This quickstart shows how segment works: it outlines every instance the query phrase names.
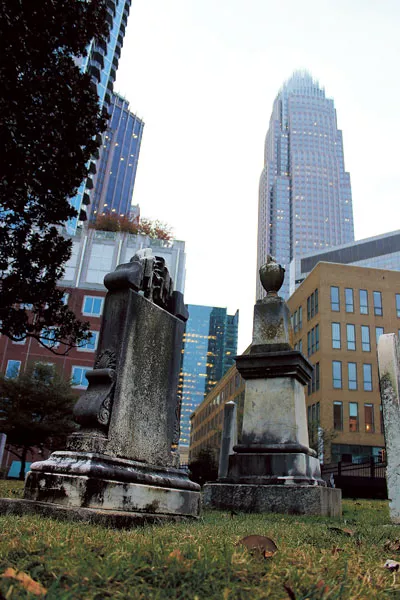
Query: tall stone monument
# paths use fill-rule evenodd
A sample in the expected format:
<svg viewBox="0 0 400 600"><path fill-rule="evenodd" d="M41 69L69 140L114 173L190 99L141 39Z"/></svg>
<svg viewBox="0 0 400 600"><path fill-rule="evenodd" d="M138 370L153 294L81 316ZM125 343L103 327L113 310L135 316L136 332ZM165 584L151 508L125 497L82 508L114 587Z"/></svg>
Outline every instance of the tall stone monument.
<svg viewBox="0 0 400 600"><path fill-rule="evenodd" d="M397 334L385 334L379 337L378 346L378 360L381 398L383 414L387 463L386 474L391 522L399 524L400 520L400 361L399 343Z"/></svg>
<svg viewBox="0 0 400 600"><path fill-rule="evenodd" d="M312 375L312 366L299 351L293 350L293 333L291 327L289 310L285 302L277 293L283 283L284 269L269 256L266 263L260 270L261 282L268 295L256 303L254 311L253 339L249 354L236 357L236 367L245 381L245 393L243 422L240 440L229 457L228 473L215 483L204 486L204 502L206 506L253 512L275 512L298 514L337 516L341 515L341 491L327 487L321 477L319 461L314 450L309 448L304 389Z"/></svg>
<svg viewBox="0 0 400 600"><path fill-rule="evenodd" d="M74 415L81 428L69 437L66 450L55 452L45 461L32 464L25 483L24 500L0 500L0 512L34 512L72 519L80 519L124 527L138 522L198 516L200 501L199 486L191 481L179 467L178 447L180 411L177 390L183 332L188 315L181 293L174 291L164 260L153 256L149 248L136 254L128 264L123 264L104 278L107 294L94 369L85 374L90 384L75 406Z"/></svg>

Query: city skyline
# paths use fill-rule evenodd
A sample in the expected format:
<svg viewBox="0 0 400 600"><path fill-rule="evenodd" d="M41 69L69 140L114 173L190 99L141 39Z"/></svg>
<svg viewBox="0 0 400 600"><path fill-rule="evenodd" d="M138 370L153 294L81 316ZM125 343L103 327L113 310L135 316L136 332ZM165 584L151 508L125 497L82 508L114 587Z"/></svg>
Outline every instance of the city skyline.
<svg viewBox="0 0 400 600"><path fill-rule="evenodd" d="M265 141L264 166L260 179L258 218L257 271L265 262L268 254L273 256L288 271L291 262L294 258L315 250L350 242L354 240L354 232L350 175L345 170L342 133L337 127L336 111L333 100L327 97L317 81L307 71L296 71L282 86L274 102L270 122ZM280 292L283 297L289 298L289 277L287 276ZM258 279L257 284L257 298L262 298L266 293Z"/></svg>
<svg viewBox="0 0 400 600"><path fill-rule="evenodd" d="M182 358L178 386L178 394L181 398L180 441L180 446L185 447L189 445L190 433L190 415L203 400L207 393L211 390L234 363L234 357L237 352L237 340L239 316L238 311L233 315L227 314L226 308L194 305L188 305L189 318L186 324L183 340Z"/></svg>
<svg viewBox="0 0 400 600"><path fill-rule="evenodd" d="M264 140L272 105L278 89L294 70L304 68L319 77L328 97L334 97L339 127L345 134L346 168L351 174L356 240L396 229L394 223L400 216L398 197L400 174L397 164L397 140L400 135L400 114L396 105L400 85L394 77L400 48L397 24L400 18L400 4L392 0L377 4L369 0L343 1L311 0L277 3L270 0L221 0L217 3L210 1L179 0L166 4L160 0L134 0L116 81L116 89L129 99L133 111L144 118L146 125L135 188L135 203L140 203L142 215L168 222L174 229L176 237L187 241L187 274L186 299L189 303L227 306L230 311L240 309L239 351L243 351L251 341L252 316L255 294L258 187L263 155ZM207 286L198 274L207 269ZM210 242L207 233L212 227L215 231Z"/></svg>

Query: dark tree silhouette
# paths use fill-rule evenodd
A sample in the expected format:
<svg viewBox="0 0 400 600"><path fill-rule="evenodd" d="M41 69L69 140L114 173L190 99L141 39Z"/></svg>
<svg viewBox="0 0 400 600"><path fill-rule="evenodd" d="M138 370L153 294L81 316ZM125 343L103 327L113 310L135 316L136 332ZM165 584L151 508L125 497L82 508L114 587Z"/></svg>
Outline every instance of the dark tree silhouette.
<svg viewBox="0 0 400 600"><path fill-rule="evenodd" d="M53 327L50 338L67 343L56 352L65 354L65 349L88 337L88 324L79 322L62 300L63 290L56 286L64 272L64 266L71 253L71 241L60 235L60 226L77 214L69 202L88 173L88 162L100 144L99 133L106 128L106 116L100 114L96 91L89 75L82 72L77 64L93 38L104 41L109 32L106 17L106 0L0 0L0 137L1 141L0 184L0 332L15 340L30 336L40 340L41 332ZM25 308L26 303L32 305L32 313Z"/></svg>
<svg viewBox="0 0 400 600"><path fill-rule="evenodd" d="M76 427L72 419L72 412L76 397L71 388L71 383L61 377L51 365L37 363L26 372L15 378L0 377L0 430L7 435L7 443L13 447L12 451L21 461L20 479L24 479L27 453L29 449L35 447L53 449L60 444L67 434L73 431Z"/></svg>

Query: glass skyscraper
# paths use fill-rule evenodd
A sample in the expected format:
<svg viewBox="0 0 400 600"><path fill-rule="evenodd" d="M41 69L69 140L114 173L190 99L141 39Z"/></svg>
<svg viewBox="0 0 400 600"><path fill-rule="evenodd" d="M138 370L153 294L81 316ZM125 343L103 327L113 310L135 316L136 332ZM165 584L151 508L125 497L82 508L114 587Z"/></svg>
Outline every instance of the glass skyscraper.
<svg viewBox="0 0 400 600"><path fill-rule="evenodd" d="M180 446L189 446L190 430L190 415L203 400L206 395L234 363L234 357L237 352L238 324L239 315L238 311L233 315L228 315L226 308L210 307L206 306L188 305L189 316L184 334L181 367L178 388L178 393L181 399L181 427Z"/></svg>
<svg viewBox="0 0 400 600"><path fill-rule="evenodd" d="M97 166L97 172L94 184L93 197L90 208L90 219L94 220L98 213L113 213L123 216L129 216L136 174L144 123L130 111L128 101L117 94L112 94L110 109L110 118L107 130L103 136L103 141Z"/></svg>
<svg viewBox="0 0 400 600"><path fill-rule="evenodd" d="M332 99L326 98L324 89L306 72L295 72L291 78L285 83L275 99L264 148L264 167L261 175L259 191L258 244L257 268L265 263L267 254L271 254L288 270L291 260L306 253L354 241L354 232L350 175L345 170L343 152L342 132L337 128L336 110ZM287 298L289 294L289 277L287 276L280 293ZM257 298L262 298L265 294L257 276Z"/></svg>
<svg viewBox="0 0 400 600"><path fill-rule="evenodd" d="M79 60L79 65L82 70L90 74L96 86L100 109L104 107L108 109L110 105L112 92L121 51L131 4L131 0L107 0L107 18L110 28L107 42L93 40L89 46L87 55ZM92 175L96 172L95 158L90 165L88 178L81 184L76 195L70 201L73 207L77 210L78 216L66 222L66 230L69 235L74 235L79 220L86 220L86 206L90 204L93 185Z"/></svg>

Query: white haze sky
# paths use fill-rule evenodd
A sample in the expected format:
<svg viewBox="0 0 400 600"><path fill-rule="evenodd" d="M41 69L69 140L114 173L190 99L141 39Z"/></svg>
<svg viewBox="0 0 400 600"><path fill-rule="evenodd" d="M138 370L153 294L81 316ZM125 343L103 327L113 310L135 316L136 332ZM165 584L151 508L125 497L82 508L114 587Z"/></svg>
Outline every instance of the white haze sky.
<svg viewBox="0 0 400 600"><path fill-rule="evenodd" d="M327 96L334 98L339 128L343 130L345 165L351 176L356 239L399 229L400 143L400 1L395 0L133 0L115 88L129 100L131 109L145 121L145 125L133 200L140 205L142 216L161 219L172 226L176 238L186 241L187 267L185 299L187 303L226 307L232 313L239 308L239 353L250 343L255 296L258 184L263 164L263 148L273 102L283 81L296 69L307 69L325 88Z"/></svg>

